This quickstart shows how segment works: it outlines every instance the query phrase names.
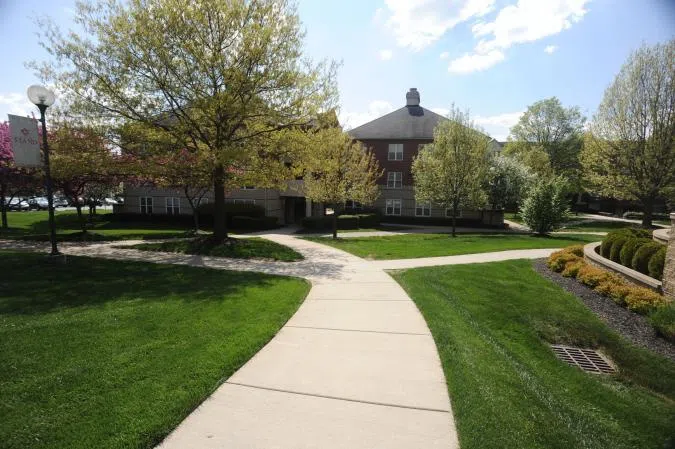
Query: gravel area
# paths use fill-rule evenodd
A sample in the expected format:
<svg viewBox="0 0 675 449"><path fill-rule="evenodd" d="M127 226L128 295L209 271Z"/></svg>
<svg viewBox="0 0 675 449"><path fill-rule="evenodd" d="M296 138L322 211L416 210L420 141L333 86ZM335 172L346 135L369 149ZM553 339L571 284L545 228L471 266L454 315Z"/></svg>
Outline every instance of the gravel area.
<svg viewBox="0 0 675 449"><path fill-rule="evenodd" d="M559 285L565 290L577 296L585 305L611 328L633 343L675 361L675 344L668 341L658 336L646 317L632 312L625 308L616 304L610 299L598 294L575 279L565 277L550 270L546 264L546 259L538 259L532 262L534 269L543 276Z"/></svg>

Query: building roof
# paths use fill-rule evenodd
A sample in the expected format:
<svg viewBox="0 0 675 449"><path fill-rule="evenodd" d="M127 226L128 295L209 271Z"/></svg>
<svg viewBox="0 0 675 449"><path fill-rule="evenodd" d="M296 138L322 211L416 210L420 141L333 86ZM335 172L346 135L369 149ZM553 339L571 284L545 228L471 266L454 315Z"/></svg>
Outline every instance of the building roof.
<svg viewBox="0 0 675 449"><path fill-rule="evenodd" d="M433 139L433 130L439 122L448 119L440 115L418 105L412 105L403 107L370 122L348 131L349 135L356 139Z"/></svg>

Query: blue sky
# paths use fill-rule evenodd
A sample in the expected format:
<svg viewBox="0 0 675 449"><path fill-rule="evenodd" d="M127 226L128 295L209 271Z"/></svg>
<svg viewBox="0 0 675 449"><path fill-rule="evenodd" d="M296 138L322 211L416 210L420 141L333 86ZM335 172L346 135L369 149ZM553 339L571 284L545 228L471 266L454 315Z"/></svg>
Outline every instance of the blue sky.
<svg viewBox="0 0 675 449"><path fill-rule="evenodd" d="M304 0L299 3L299 14L307 31L306 51L314 59L326 58L342 61L339 77L341 122L348 127L357 126L405 104L405 93L411 86L419 89L423 106L442 113L453 103L463 109L469 109L476 121L495 137L502 140L528 104L555 95L566 105L578 105L589 118L601 100L603 93L629 54L644 42L649 45L675 38L675 2L668 0L363 0L343 1ZM24 61L47 58L47 53L37 45L37 27L31 18L44 13L64 28L71 26L74 0L0 0L0 41L3 47L3 63L0 72L0 119L5 119L7 113L27 114L32 108L25 98L25 88L37 80L24 65Z"/></svg>

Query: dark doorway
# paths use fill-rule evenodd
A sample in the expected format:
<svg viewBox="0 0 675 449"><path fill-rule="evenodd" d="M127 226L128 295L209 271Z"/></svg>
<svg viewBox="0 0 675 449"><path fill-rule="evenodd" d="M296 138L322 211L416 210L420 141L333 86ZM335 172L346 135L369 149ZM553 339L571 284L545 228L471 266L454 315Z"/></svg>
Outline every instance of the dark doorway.
<svg viewBox="0 0 675 449"><path fill-rule="evenodd" d="M306 216L306 199L303 197L285 197L285 224L293 224L300 223L302 219Z"/></svg>

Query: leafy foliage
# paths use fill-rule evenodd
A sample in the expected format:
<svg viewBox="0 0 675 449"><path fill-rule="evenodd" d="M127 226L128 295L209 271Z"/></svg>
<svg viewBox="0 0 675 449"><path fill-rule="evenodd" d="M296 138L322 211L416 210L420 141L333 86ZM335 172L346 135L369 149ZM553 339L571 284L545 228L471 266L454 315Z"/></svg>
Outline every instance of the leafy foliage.
<svg viewBox="0 0 675 449"><path fill-rule="evenodd" d="M531 188L520 210L520 215L527 226L534 232L538 234L546 234L560 227L567 217L569 208L565 196L567 186L566 181L562 178L547 179L549 180L540 179L535 186Z"/></svg>
<svg viewBox="0 0 675 449"><path fill-rule="evenodd" d="M490 159L489 164L483 184L487 197L487 201L492 211L510 204L518 205L524 197L533 179L533 177L527 166L519 162L515 159L500 155L496 155Z"/></svg>
<svg viewBox="0 0 675 449"><path fill-rule="evenodd" d="M472 121L468 112L463 112L453 106L448 115L449 120L439 123L434 130L434 142L423 146L412 163L416 201L436 204L452 211L453 223L451 235L455 236L455 219L460 208L481 207L486 201L483 185L488 167L489 143L490 139Z"/></svg>
<svg viewBox="0 0 675 449"><path fill-rule="evenodd" d="M587 134L581 157L585 182L588 188L594 192L605 196L622 199L638 199L644 207L643 226L651 226L653 202L658 196L672 194L675 184L675 39L663 44L658 44L653 47L644 46L630 56L611 85L607 89L591 125L591 132Z"/></svg>

